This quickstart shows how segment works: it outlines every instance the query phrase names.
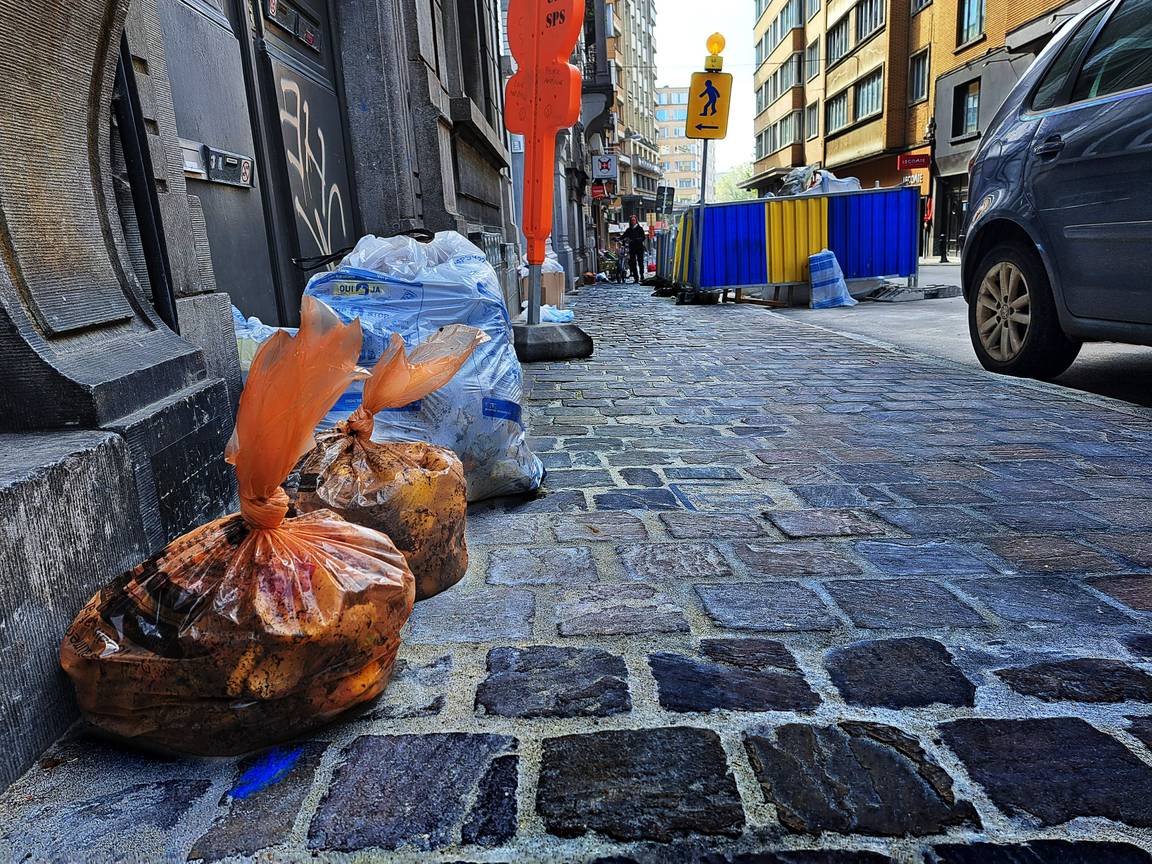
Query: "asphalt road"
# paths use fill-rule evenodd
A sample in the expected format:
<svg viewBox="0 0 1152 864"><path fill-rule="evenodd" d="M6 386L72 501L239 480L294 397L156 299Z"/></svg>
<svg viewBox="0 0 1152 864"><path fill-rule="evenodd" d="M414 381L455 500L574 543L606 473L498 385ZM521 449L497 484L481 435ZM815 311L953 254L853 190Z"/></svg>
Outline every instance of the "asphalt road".
<svg viewBox="0 0 1152 864"><path fill-rule="evenodd" d="M856 307L824 310L796 309L777 310L783 315L830 328L917 350L926 354L974 366L980 366L971 346L967 326L967 306L962 297L899 303L860 302ZM1073 366L1053 382L1069 388L1106 396L1152 408L1152 348L1111 343L1091 343L1085 345ZM943 284L959 285L959 265L930 264L921 267L921 285Z"/></svg>

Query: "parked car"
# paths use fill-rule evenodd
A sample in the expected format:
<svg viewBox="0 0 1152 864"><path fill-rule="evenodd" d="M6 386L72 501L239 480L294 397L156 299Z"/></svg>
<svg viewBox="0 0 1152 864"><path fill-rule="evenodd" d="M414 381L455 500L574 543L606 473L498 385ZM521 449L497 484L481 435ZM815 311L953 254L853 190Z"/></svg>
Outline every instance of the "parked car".
<svg viewBox="0 0 1152 864"><path fill-rule="evenodd" d="M969 206L964 228L962 276L972 342L982 366L998 373L1045 378L1060 374L1074 361L1084 341L1109 341L1152 345L1152 0L1101 0L1070 21L1042 51L998 111L969 167Z"/></svg>

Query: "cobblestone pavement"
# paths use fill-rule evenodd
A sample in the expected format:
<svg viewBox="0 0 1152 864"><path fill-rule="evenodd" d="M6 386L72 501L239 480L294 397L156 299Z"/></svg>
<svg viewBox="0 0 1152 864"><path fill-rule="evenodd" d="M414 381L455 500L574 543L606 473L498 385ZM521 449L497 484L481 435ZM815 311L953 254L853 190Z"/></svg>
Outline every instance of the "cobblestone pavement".
<svg viewBox="0 0 1152 864"><path fill-rule="evenodd" d="M677 307L632 289L595 288L579 303L579 317L598 342L594 360L534 367L530 418L536 448L548 465L547 494L529 503L479 505L470 518L472 569L464 584L416 608L394 684L365 714L269 758L207 762L157 760L75 738L60 742L0 803L0 854L64 861L244 858L295 860L755 862L797 864L1105 864L1152 861L1152 496L1152 432L1147 414L892 351L747 307Z"/></svg>

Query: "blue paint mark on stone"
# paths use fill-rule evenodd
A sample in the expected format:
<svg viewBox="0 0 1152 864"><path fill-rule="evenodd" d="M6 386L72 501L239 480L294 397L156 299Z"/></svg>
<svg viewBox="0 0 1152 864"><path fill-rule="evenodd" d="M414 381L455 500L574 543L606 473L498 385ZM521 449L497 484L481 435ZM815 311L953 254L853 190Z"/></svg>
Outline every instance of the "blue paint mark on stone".
<svg viewBox="0 0 1152 864"><path fill-rule="evenodd" d="M244 772L230 794L233 799L245 799L281 780L293 769L303 752L302 746L289 751L277 748L260 757L249 769Z"/></svg>

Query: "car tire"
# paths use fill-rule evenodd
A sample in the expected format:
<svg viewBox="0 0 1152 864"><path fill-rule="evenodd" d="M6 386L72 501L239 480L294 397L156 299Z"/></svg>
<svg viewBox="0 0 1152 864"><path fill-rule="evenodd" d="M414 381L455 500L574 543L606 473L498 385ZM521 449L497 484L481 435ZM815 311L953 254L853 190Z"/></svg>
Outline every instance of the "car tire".
<svg viewBox="0 0 1152 864"><path fill-rule="evenodd" d="M1002 374L1043 379L1052 378L1067 370L1080 351L1081 343L1068 338L1061 328L1048 276L1036 251L1020 243L1002 243L990 250L976 269L969 302L968 319L971 341L981 365L987 370Z"/></svg>

